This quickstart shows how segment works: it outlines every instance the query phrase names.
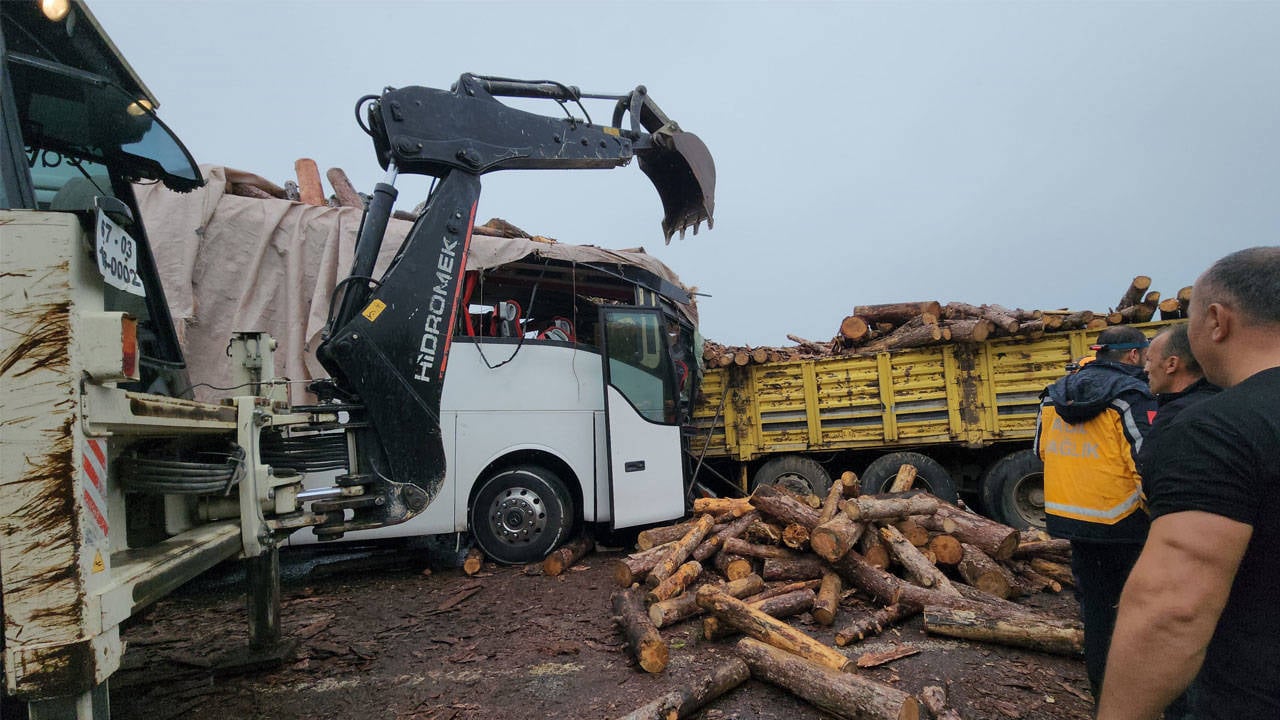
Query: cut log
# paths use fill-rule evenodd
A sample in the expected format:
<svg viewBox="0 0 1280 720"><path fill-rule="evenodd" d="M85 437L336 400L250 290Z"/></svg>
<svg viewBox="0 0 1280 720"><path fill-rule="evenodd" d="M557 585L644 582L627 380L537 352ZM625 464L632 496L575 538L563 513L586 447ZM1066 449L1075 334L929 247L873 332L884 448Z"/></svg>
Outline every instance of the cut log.
<svg viewBox="0 0 1280 720"><path fill-rule="evenodd" d="M1132 280L1129 288L1125 291L1116 307L1118 311L1138 304L1150 287L1151 283L1151 278L1144 275L1139 275Z"/></svg>
<svg viewBox="0 0 1280 720"><path fill-rule="evenodd" d="M682 593L687 586L702 573L703 568L697 561L691 560L682 565L674 572L655 587L650 590L646 597L647 603L654 603L669 599Z"/></svg>
<svg viewBox="0 0 1280 720"><path fill-rule="evenodd" d="M937 509L933 515L918 519L931 531L947 533L961 541L974 545L997 560L1006 560L1011 557L1019 542L1018 531L1012 528L959 508L944 501L940 501Z"/></svg>
<svg viewBox="0 0 1280 720"><path fill-rule="evenodd" d="M736 518L751 512L754 508L750 505L750 498L696 498L693 502L693 510L695 514L709 513L715 516L727 512L731 513Z"/></svg>
<svg viewBox="0 0 1280 720"><path fill-rule="evenodd" d="M834 561L838 559L851 549L862 535L866 527L864 523L856 522L843 513L839 513L830 520L815 527L810 536L810 548L817 554L828 561Z"/></svg>
<svg viewBox="0 0 1280 720"><path fill-rule="evenodd" d="M543 566L544 574L555 577L560 574L579 561L594 549L594 541L586 535L581 535L553 552L544 559Z"/></svg>
<svg viewBox="0 0 1280 720"><path fill-rule="evenodd" d="M750 636L774 646L836 670L844 670L851 664L849 659L834 649L816 640L803 632L748 605L740 600L731 597L717 588L704 585L697 592L697 600L699 605L727 624Z"/></svg>
<svg viewBox="0 0 1280 720"><path fill-rule="evenodd" d="M798 556L790 550L780 547L758 544L754 544L738 538L727 538L723 544L723 551L728 553L747 557L792 559Z"/></svg>
<svg viewBox="0 0 1280 720"><path fill-rule="evenodd" d="M862 615L840 628L835 635L835 641L838 646L843 647L855 642L861 641L879 634L892 625L922 612L920 606L907 603L895 603Z"/></svg>
<svg viewBox="0 0 1280 720"><path fill-rule="evenodd" d="M1084 311L1076 311L1062 317L1061 323L1058 329L1063 330L1070 330L1083 328L1094 319L1094 312L1086 310Z"/></svg>
<svg viewBox="0 0 1280 720"><path fill-rule="evenodd" d="M1181 313L1183 317L1188 317L1189 305L1192 293L1192 286L1187 286L1180 289L1176 296L1178 300Z"/></svg>
<svg viewBox="0 0 1280 720"><path fill-rule="evenodd" d="M1008 568L1014 573L1017 584L1017 588L1021 593L1029 595L1043 591L1047 591L1055 593L1061 592L1063 588L1061 583L1040 574L1031 569L1028 562L1020 560L1012 560L1005 563Z"/></svg>
<svg viewBox="0 0 1280 720"><path fill-rule="evenodd" d="M871 327L865 319L856 315L851 315L844 318L841 323L839 329L839 336L843 339L854 344L864 341L868 336L871 331Z"/></svg>
<svg viewBox="0 0 1280 720"><path fill-rule="evenodd" d="M852 519L862 521L891 519L895 520L916 515L930 515L937 511L940 501L932 495L922 494L906 497L879 497L863 496L842 501L841 508Z"/></svg>
<svg viewBox="0 0 1280 720"><path fill-rule="evenodd" d="M895 349L901 349L926 346L940 342L943 338L942 328L935 324L922 324L915 327L904 327L897 330L884 337L862 346L858 350L859 354L866 354L884 352Z"/></svg>
<svg viewBox="0 0 1280 720"><path fill-rule="evenodd" d="M990 322L980 318L948 320L943 327L951 331L951 340L955 342L968 342L979 343L985 341L991 333L992 327Z"/></svg>
<svg viewBox="0 0 1280 720"><path fill-rule="evenodd" d="M770 358L770 354L767 349L758 347L751 351L751 357L753 362L757 364L764 364L768 362Z"/></svg>
<svg viewBox="0 0 1280 720"><path fill-rule="evenodd" d="M938 564L953 567L959 563L963 557L963 550L962 543L952 536L945 534L937 534L931 538L928 546L933 552Z"/></svg>
<svg viewBox="0 0 1280 720"><path fill-rule="evenodd" d="M889 490L892 493L900 493L911 489L913 485L918 471L914 465L908 464L904 464L900 466L894 481Z"/></svg>
<svg viewBox="0 0 1280 720"><path fill-rule="evenodd" d="M737 653L747 662L753 676L785 689L838 718L886 720L919 720L919 707L917 701L908 694L890 686L856 674L839 672L751 638L743 638L737 644Z"/></svg>
<svg viewBox="0 0 1280 720"><path fill-rule="evenodd" d="M1030 569L1063 585L1071 586L1075 585L1073 573L1069 565L1041 558L1037 557L1029 559Z"/></svg>
<svg viewBox="0 0 1280 720"><path fill-rule="evenodd" d="M329 181L339 205L346 207L364 208L364 202L359 193L341 168L331 168L326 171L326 176Z"/></svg>
<svg viewBox="0 0 1280 720"><path fill-rule="evenodd" d="M1142 303L1154 306L1158 306L1161 298L1161 293L1158 291L1148 291L1143 298Z"/></svg>
<svg viewBox="0 0 1280 720"><path fill-rule="evenodd" d="M613 576L618 586L624 588L642 580L657 564L670 549L669 543L650 548L615 560L613 564Z"/></svg>
<svg viewBox="0 0 1280 720"><path fill-rule="evenodd" d="M1145 303L1139 303L1118 311L1125 322L1130 323L1140 323L1150 321L1155 314L1156 306Z"/></svg>
<svg viewBox="0 0 1280 720"><path fill-rule="evenodd" d="M615 591L611 597L611 603L617 623L623 628L631 654L645 671L652 673L660 672L665 669L669 658L669 648L651 621L643 605L639 590L634 587Z"/></svg>
<svg viewBox="0 0 1280 720"><path fill-rule="evenodd" d="M1181 308L1181 303L1177 297L1173 297L1162 300L1159 304L1158 308L1161 320L1169 320L1184 318Z"/></svg>
<svg viewBox="0 0 1280 720"><path fill-rule="evenodd" d="M907 302L856 306L852 314L863 318L872 323L890 323L896 326L906 323L919 316L927 314L936 319L941 318L943 314L941 304L936 301L927 301L923 302Z"/></svg>
<svg viewBox="0 0 1280 720"><path fill-rule="evenodd" d="M859 546L863 557L868 564L883 570L889 567L891 559L888 551L878 532L873 529L869 532L863 532L859 542ZM841 558L849 554L845 553Z"/></svg>
<svg viewBox="0 0 1280 720"><path fill-rule="evenodd" d="M959 596L959 592L953 587L951 583L936 566L920 553L918 549L906 540L894 526L886 526L879 529L881 537L886 543L891 554L897 559L913 582L924 587L934 589L942 593Z"/></svg>
<svg viewBox="0 0 1280 720"><path fill-rule="evenodd" d="M743 683L750 677L750 670L743 659L735 657L722 661L704 673L682 681L677 689L669 691L653 701L617 719L619 720L667 720L690 717L694 712Z"/></svg>
<svg viewBox="0 0 1280 720"><path fill-rule="evenodd" d="M914 547L925 549L928 546L931 538L928 530L921 526L912 517L908 517L892 523Z"/></svg>
<svg viewBox="0 0 1280 720"><path fill-rule="evenodd" d="M817 526L820 515L818 511L787 493L770 484L762 484L756 488L752 496L752 504L764 515L784 524L798 523L810 529Z"/></svg>
<svg viewBox="0 0 1280 720"><path fill-rule="evenodd" d="M301 202L316 206L326 206L326 201L317 164L311 158L301 158L295 161L295 170L297 177Z"/></svg>
<svg viewBox="0 0 1280 720"><path fill-rule="evenodd" d="M935 720L963 720L958 712L946 706L946 693L940 686L925 686L918 697Z"/></svg>
<svg viewBox="0 0 1280 720"><path fill-rule="evenodd" d="M275 199L272 195L266 191L256 186L244 183L230 183L230 190L231 194L238 196L264 200Z"/></svg>
<svg viewBox="0 0 1280 720"><path fill-rule="evenodd" d="M737 366L744 367L750 363L750 354L744 350L733 353L733 364Z"/></svg>
<svg viewBox="0 0 1280 720"><path fill-rule="evenodd" d="M829 521L839 513L839 503L843 496L843 483L837 480L832 483L827 495L819 511L818 525Z"/></svg>
<svg viewBox="0 0 1280 720"><path fill-rule="evenodd" d="M784 528L782 539L784 545L789 548L800 551L807 550L810 540L810 530L803 525L796 523L792 523Z"/></svg>
<svg viewBox="0 0 1280 720"><path fill-rule="evenodd" d="M1085 329L1090 331L1095 330L1102 330L1108 328L1108 323L1106 319L1096 317L1091 320L1085 325Z"/></svg>
<svg viewBox="0 0 1280 720"><path fill-rule="evenodd" d="M821 580L813 579L772 584L756 594L742 598L749 605L759 604L763 600L801 590L807 590L816 592L820 586Z"/></svg>
<svg viewBox="0 0 1280 720"><path fill-rule="evenodd" d="M692 557L700 562L704 562L718 552L726 539L740 537L752 523L759 520L759 512L753 511L736 519L704 541L693 551Z"/></svg>
<svg viewBox="0 0 1280 720"><path fill-rule="evenodd" d="M841 475L839 480L842 490L842 496L846 498L855 497L861 493L860 481L856 473L849 471L844 471Z"/></svg>
<svg viewBox="0 0 1280 720"><path fill-rule="evenodd" d="M473 546L468 552L463 563L463 570L466 575L472 576L478 573L482 568L485 558L484 552L477 546Z"/></svg>
<svg viewBox="0 0 1280 720"><path fill-rule="evenodd" d="M677 524L657 527L638 532L636 545L638 550L647 550L653 547L669 543L682 538L696 525L696 519Z"/></svg>
<svg viewBox="0 0 1280 720"><path fill-rule="evenodd" d="M649 617L657 628L663 628L701 614L702 610L696 603L695 593L686 593L672 598L652 603L648 608ZM742 598L757 594L765 590L764 580L758 575L753 573L746 577L723 584L724 591L734 597Z"/></svg>
<svg viewBox="0 0 1280 720"><path fill-rule="evenodd" d="M812 614L815 621L822 625L828 626L832 625L838 611L843 589L843 584L838 574L828 569L823 574L820 587L813 604Z"/></svg>
<svg viewBox="0 0 1280 720"><path fill-rule="evenodd" d="M1069 561L1071 550L1070 541L1065 539L1048 539L1050 540L1021 541L1012 554L1012 558L1022 558L1040 556L1046 557L1051 556L1065 557Z"/></svg>
<svg viewBox="0 0 1280 720"><path fill-rule="evenodd" d="M713 521L711 515L701 515L684 537L672 543L672 547L654 568L646 579L646 583L652 588L668 577L681 565L687 560L694 549L700 544L712 527Z"/></svg>
<svg viewBox="0 0 1280 720"><path fill-rule="evenodd" d="M949 607L926 606L924 610L924 623L926 631L935 634L1031 649L1052 654L1075 656L1083 653L1083 630L1078 624L1031 617L1026 615L1009 615L988 606L976 605L968 610Z"/></svg>
<svg viewBox="0 0 1280 720"><path fill-rule="evenodd" d="M813 607L815 596L813 590L801 588L784 594L776 595L750 602L742 601L754 611L778 619L789 618L808 611ZM707 640L718 640L738 632L735 626L713 615L703 619L703 638Z"/></svg>
<svg viewBox="0 0 1280 720"><path fill-rule="evenodd" d="M1003 599L1009 598L1013 593L1016 583L1009 571L997 563L988 555L975 546L967 543L962 544L963 556L956 569L968 584L990 595Z"/></svg>
<svg viewBox="0 0 1280 720"><path fill-rule="evenodd" d="M820 559L811 555L789 558L765 558L761 574L766 581L792 580L805 580L821 578L827 569L827 565Z"/></svg>
<svg viewBox="0 0 1280 720"><path fill-rule="evenodd" d="M714 563L718 571L730 581L741 579L754 573L753 563L747 558L722 551L715 556Z"/></svg>

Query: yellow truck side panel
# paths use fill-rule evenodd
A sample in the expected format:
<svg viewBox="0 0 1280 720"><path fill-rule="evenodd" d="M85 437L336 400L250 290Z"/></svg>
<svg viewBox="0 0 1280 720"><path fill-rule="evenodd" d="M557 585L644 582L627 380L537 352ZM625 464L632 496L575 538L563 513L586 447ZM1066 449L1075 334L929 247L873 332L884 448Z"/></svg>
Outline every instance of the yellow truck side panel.
<svg viewBox="0 0 1280 720"><path fill-rule="evenodd" d="M700 401L694 412L694 424L701 431L692 441L693 453L744 461L779 453L924 446L953 443L973 448L1009 440L1029 440L1033 435L1041 390L1062 375L1068 361L1086 355L1099 330L1047 334L1042 339L1000 338L977 344L957 344L895 351L869 356L840 357L708 370L704 376ZM1149 336L1173 321L1139 325Z"/></svg>

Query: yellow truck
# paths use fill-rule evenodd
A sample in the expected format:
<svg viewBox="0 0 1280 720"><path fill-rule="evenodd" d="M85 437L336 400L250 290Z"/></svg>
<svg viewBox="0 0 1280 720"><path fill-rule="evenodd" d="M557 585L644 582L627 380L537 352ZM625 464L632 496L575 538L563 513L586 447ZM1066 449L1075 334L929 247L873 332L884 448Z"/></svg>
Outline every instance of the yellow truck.
<svg viewBox="0 0 1280 720"><path fill-rule="evenodd" d="M976 498L987 515L1017 527L1044 527L1042 465L1031 448L1041 390L1065 373L1068 363L1087 355L1100 329L1048 333L1038 339L1007 337L980 342L905 349L860 356L846 356L706 370L695 412L690 451L699 467L747 492L763 482L791 485L822 495L831 482L829 469L858 471L864 488L886 488L904 462L917 466L917 484L944 498ZM1149 336L1176 320L1135 325Z"/></svg>

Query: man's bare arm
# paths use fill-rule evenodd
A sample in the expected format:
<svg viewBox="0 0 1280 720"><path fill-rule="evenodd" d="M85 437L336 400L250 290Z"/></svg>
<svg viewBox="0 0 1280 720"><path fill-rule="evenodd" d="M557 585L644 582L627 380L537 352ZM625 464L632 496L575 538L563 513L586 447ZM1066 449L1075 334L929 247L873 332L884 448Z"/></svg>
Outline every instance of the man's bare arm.
<svg viewBox="0 0 1280 720"><path fill-rule="evenodd" d="M1203 511L1185 511L1162 516L1154 521L1142 553L1124 588L1110 648L1098 717L1102 720L1158 718L1166 706L1193 680L1200 667L1252 533L1252 526Z"/></svg>

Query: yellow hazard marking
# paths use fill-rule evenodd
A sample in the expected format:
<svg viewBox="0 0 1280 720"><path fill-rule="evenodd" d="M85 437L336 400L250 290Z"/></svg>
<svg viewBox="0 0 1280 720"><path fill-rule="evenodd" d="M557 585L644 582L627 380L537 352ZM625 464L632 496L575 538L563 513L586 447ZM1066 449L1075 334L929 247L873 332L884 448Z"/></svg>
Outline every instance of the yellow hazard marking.
<svg viewBox="0 0 1280 720"><path fill-rule="evenodd" d="M105 564L102 555L100 551L95 551L95 553L92 568L92 573L99 573L105 571Z"/></svg>
<svg viewBox="0 0 1280 720"><path fill-rule="evenodd" d="M607 135L616 137L620 136L620 128L606 127L602 127L602 131Z"/></svg>
<svg viewBox="0 0 1280 720"><path fill-rule="evenodd" d="M376 321L379 316L386 308L386 304L380 300L374 299L361 313L365 318L371 322Z"/></svg>

